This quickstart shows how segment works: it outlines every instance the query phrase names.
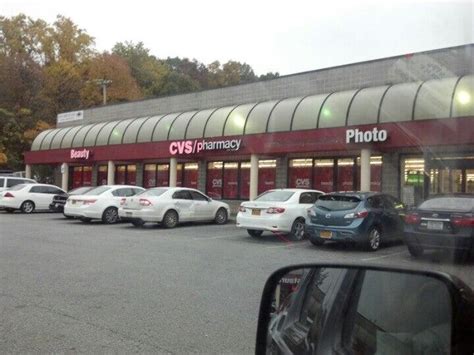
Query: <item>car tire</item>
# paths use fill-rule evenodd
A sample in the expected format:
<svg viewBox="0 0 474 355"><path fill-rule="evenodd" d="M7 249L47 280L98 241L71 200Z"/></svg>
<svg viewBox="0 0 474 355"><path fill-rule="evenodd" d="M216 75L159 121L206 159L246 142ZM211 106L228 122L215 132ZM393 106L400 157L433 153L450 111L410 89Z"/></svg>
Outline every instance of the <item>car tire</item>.
<svg viewBox="0 0 474 355"><path fill-rule="evenodd" d="M134 219L136 220L131 220L132 225L138 228L139 227L140 227L144 226L145 222L143 220L139 219Z"/></svg>
<svg viewBox="0 0 474 355"><path fill-rule="evenodd" d="M416 257L420 257L424 252L423 248L417 245L413 245L407 244L407 247L409 252L411 256Z"/></svg>
<svg viewBox="0 0 474 355"><path fill-rule="evenodd" d="M116 224L119 219L118 213L118 209L115 207L109 207L105 209L102 216L102 220L104 224Z"/></svg>
<svg viewBox="0 0 474 355"><path fill-rule="evenodd" d="M291 239L298 241L304 240L306 238L305 227L305 220L301 218L297 218L293 223L290 234Z"/></svg>
<svg viewBox="0 0 474 355"><path fill-rule="evenodd" d="M22 203L20 209L22 213L30 214L30 213L34 212L35 208L35 204L31 201L27 200Z"/></svg>
<svg viewBox="0 0 474 355"><path fill-rule="evenodd" d="M179 221L179 217L176 211L172 210L170 210L166 212L164 216L161 224L166 228L170 229L175 227L178 225Z"/></svg>
<svg viewBox="0 0 474 355"><path fill-rule="evenodd" d="M228 221L228 214L225 208L219 208L217 212L216 213L215 218L214 220L215 224L220 225L226 224Z"/></svg>
<svg viewBox="0 0 474 355"><path fill-rule="evenodd" d="M366 249L373 252L378 250L380 246L382 239L382 233L380 228L378 227L372 227L369 232L368 234L368 238L366 246Z"/></svg>
<svg viewBox="0 0 474 355"><path fill-rule="evenodd" d="M315 246L322 246L325 242L325 240L318 237L310 237L309 239L312 245L313 244Z"/></svg>
<svg viewBox="0 0 474 355"><path fill-rule="evenodd" d="M248 229L247 231L250 236L253 237L260 237L263 233L263 231L261 230L256 230Z"/></svg>
<svg viewBox="0 0 474 355"><path fill-rule="evenodd" d="M82 217L78 218L81 219L79 220L85 223L89 223L93 220L90 218Z"/></svg>

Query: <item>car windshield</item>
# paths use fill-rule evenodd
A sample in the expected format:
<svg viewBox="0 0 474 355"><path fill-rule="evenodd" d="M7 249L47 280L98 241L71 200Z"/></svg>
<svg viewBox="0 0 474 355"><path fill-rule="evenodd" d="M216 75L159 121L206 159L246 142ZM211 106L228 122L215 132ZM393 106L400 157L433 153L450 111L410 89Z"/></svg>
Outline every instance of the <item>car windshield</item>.
<svg viewBox="0 0 474 355"><path fill-rule="evenodd" d="M255 199L255 201L262 202L284 202L288 200L294 195L294 191L268 191L259 196Z"/></svg>
<svg viewBox="0 0 474 355"><path fill-rule="evenodd" d="M335 195L324 195L319 197L315 204L316 207L326 211L334 211L351 210L356 208L360 204L361 200L357 197L353 196Z"/></svg>
<svg viewBox="0 0 474 355"><path fill-rule="evenodd" d="M419 206L419 210L438 210L442 211L445 210L449 211L466 212L474 212L474 196L472 197L444 197L431 199L424 202Z"/></svg>
<svg viewBox="0 0 474 355"><path fill-rule="evenodd" d="M90 190L83 194L86 195L100 195L105 192L111 189L110 187L104 186L101 186L94 188Z"/></svg>

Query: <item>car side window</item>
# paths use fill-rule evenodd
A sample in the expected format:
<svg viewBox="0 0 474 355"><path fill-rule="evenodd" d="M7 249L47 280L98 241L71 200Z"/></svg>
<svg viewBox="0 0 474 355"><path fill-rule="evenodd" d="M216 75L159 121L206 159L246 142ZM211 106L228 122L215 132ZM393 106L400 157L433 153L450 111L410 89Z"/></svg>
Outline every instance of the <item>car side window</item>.
<svg viewBox="0 0 474 355"><path fill-rule="evenodd" d="M179 190L174 193L172 197L174 199L188 200L192 200L192 197L189 191L183 190Z"/></svg>
<svg viewBox="0 0 474 355"><path fill-rule="evenodd" d="M31 193L46 193L46 190L44 186L33 186L30 190Z"/></svg>
<svg viewBox="0 0 474 355"><path fill-rule="evenodd" d="M24 183L24 180L18 179L9 179L11 178L7 179L7 187L12 187L16 185Z"/></svg>
<svg viewBox="0 0 474 355"><path fill-rule="evenodd" d="M367 206L371 208L373 208L380 209L384 207L384 204L382 199L381 196L373 196L367 199Z"/></svg>
<svg viewBox="0 0 474 355"><path fill-rule="evenodd" d="M53 187L48 187L48 193L56 195L58 194L62 194L65 193L61 190L57 188Z"/></svg>
<svg viewBox="0 0 474 355"><path fill-rule="evenodd" d="M143 191L142 189L134 188L132 188L133 195L135 195Z"/></svg>
<svg viewBox="0 0 474 355"><path fill-rule="evenodd" d="M208 200L204 195L198 192L194 191L190 191L190 193L192 197L193 200L206 201Z"/></svg>
<svg viewBox="0 0 474 355"><path fill-rule="evenodd" d="M300 204L314 204L318 198L321 194L314 192L305 192L301 193L299 201Z"/></svg>
<svg viewBox="0 0 474 355"><path fill-rule="evenodd" d="M132 196L132 190L129 188L121 188L112 192L112 195L118 197L125 197Z"/></svg>
<svg viewBox="0 0 474 355"><path fill-rule="evenodd" d="M0 178L0 188L3 187L4 187L5 181L5 179L4 178Z"/></svg>

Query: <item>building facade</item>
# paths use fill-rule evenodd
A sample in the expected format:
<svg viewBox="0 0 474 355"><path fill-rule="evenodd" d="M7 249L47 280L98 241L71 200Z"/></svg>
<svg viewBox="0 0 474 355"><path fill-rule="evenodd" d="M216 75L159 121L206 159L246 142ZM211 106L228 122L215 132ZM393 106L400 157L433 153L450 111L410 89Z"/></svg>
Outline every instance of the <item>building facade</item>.
<svg viewBox="0 0 474 355"><path fill-rule="evenodd" d="M185 186L198 188L215 199L238 200L251 199L267 189L286 187L313 188L327 192L344 190L383 191L400 198L408 204L414 204L434 193L474 192L474 68L472 52L474 46L467 45L290 75L267 81L199 92L82 110L58 115L57 128L45 131L36 137L29 152L25 153L26 172L31 175L31 165L46 164L55 166L57 184L65 188L92 185L123 183L147 187L162 186Z"/></svg>

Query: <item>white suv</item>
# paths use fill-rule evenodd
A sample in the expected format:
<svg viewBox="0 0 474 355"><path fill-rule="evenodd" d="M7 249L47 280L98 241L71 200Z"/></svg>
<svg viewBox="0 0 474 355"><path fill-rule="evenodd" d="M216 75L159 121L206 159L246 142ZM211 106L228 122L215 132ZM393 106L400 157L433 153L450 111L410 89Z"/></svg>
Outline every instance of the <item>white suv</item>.
<svg viewBox="0 0 474 355"><path fill-rule="evenodd" d="M32 179L25 178L13 176L0 176L0 192L10 188L16 185L23 184L29 184L36 183L36 181Z"/></svg>

